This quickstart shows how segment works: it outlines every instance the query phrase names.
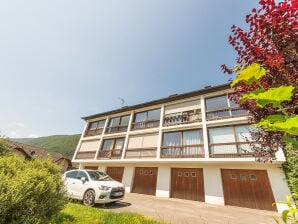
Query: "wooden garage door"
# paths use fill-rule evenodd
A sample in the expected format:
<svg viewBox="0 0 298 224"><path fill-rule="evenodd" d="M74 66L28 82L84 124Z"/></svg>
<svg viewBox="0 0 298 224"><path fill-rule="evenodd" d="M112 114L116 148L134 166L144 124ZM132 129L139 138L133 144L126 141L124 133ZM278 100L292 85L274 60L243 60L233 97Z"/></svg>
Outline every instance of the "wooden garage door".
<svg viewBox="0 0 298 224"><path fill-rule="evenodd" d="M225 204L230 205L244 207L259 209L267 210L276 211L276 206L271 204L275 202L271 187L267 173L265 170L250 170L228 169L222 169L221 171L223 187Z"/></svg>
<svg viewBox="0 0 298 224"><path fill-rule="evenodd" d="M170 197L190 200L201 201L205 201L204 192L203 170L200 168L172 168L171 171L171 190Z"/></svg>
<svg viewBox="0 0 298 224"><path fill-rule="evenodd" d="M115 180L121 182L122 182L123 175L124 171L124 167L107 167L106 169L106 173L110 176Z"/></svg>
<svg viewBox="0 0 298 224"><path fill-rule="evenodd" d="M134 193L146 194L151 195L155 195L156 193L157 173L158 170L157 167L136 167L134 177L132 191Z"/></svg>

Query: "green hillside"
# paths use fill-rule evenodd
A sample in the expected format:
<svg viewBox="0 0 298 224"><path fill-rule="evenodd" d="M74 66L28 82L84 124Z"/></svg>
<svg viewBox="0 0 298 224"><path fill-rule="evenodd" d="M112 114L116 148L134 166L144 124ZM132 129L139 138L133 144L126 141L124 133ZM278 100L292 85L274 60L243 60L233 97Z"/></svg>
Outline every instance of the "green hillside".
<svg viewBox="0 0 298 224"><path fill-rule="evenodd" d="M49 151L53 151L58 152L71 159L77 146L80 137L79 133L75 135L56 135L43 137L35 138L24 138L12 139L12 141L14 141L34 146L44 148Z"/></svg>

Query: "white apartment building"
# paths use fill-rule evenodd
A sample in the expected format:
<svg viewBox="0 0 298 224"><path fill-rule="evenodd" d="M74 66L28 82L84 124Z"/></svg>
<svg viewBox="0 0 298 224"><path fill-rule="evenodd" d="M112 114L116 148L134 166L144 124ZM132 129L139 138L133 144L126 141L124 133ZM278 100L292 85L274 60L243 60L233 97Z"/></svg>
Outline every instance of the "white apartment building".
<svg viewBox="0 0 298 224"><path fill-rule="evenodd" d="M256 162L249 145L250 133L247 118L247 112L228 99L227 95L231 90L228 84L205 88L200 90L182 94L177 94L161 99L132 106L128 106L118 109L85 117L86 124L72 161L80 164L80 168L94 169L105 171L113 178L124 183L128 192L183 199L200 201L213 204L238 206L266 210L281 211L285 208L279 204L271 206L273 202L283 201L286 195L290 194L282 167L282 164L285 160L281 150L276 155L276 161L269 163Z"/></svg>

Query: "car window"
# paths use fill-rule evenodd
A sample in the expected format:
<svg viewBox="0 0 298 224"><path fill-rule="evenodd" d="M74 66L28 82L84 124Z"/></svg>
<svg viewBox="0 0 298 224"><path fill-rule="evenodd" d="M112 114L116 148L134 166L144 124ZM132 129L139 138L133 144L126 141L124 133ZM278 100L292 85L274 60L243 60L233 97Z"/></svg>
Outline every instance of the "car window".
<svg viewBox="0 0 298 224"><path fill-rule="evenodd" d="M88 181L89 180L87 174L83 171L78 171L76 178L78 179L82 179L80 178L85 177L86 181Z"/></svg>
<svg viewBox="0 0 298 224"><path fill-rule="evenodd" d="M96 171L87 171L91 179L95 181L112 181L113 179L105 173L104 172Z"/></svg>
<svg viewBox="0 0 298 224"><path fill-rule="evenodd" d="M66 178L76 178L78 171L71 171L67 173L66 172L66 176L65 174Z"/></svg>

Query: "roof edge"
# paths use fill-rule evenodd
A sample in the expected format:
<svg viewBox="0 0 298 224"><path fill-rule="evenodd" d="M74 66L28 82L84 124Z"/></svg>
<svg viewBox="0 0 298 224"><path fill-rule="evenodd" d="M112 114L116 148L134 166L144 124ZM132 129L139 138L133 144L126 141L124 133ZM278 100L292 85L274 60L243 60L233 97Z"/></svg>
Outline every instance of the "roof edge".
<svg viewBox="0 0 298 224"><path fill-rule="evenodd" d="M230 83L226 83L224 84L211 87L208 86L203 89L198 90L190 92L179 94L175 94L171 95L168 97L143 103L138 104L130 106L127 106L117 109L96 114L88 116L82 117L85 121L98 117L114 114L121 113L132 110L155 105L164 103L172 101L178 100L189 97L206 94L207 93L214 92L227 89L228 88L230 88Z"/></svg>

